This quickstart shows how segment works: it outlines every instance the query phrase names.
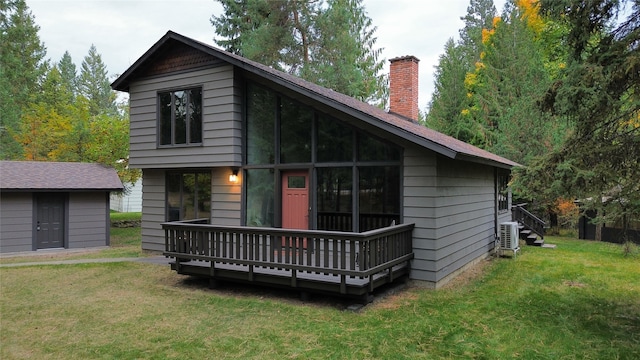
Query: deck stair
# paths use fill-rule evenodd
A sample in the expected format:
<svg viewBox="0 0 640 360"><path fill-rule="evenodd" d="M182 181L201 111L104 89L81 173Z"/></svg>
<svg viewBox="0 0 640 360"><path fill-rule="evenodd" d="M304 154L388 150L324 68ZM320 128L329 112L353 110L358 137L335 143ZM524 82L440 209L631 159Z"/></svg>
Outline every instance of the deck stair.
<svg viewBox="0 0 640 360"><path fill-rule="evenodd" d="M545 222L534 215L524 208L527 204L523 204L512 205L512 215L513 221L516 221L519 225L519 235L520 239L525 241L527 245L534 246L544 246L544 234Z"/></svg>

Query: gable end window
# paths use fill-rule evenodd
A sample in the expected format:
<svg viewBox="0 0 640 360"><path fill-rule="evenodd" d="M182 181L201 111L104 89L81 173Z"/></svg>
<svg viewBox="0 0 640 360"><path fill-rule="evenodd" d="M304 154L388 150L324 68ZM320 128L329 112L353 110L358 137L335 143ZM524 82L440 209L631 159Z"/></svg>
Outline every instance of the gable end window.
<svg viewBox="0 0 640 360"><path fill-rule="evenodd" d="M199 88L189 88L191 89L177 90L158 93L158 107L159 121L158 144L163 147L167 146L184 145L200 145L202 142L202 90Z"/></svg>

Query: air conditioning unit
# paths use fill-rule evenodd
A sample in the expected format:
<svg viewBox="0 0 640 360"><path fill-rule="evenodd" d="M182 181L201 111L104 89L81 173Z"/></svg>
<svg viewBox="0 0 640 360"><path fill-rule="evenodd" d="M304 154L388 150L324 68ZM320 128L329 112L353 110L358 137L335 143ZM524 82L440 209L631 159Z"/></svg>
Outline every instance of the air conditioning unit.
<svg viewBox="0 0 640 360"><path fill-rule="evenodd" d="M512 250L514 251L519 249L519 237L518 222L505 222L500 224L500 249Z"/></svg>

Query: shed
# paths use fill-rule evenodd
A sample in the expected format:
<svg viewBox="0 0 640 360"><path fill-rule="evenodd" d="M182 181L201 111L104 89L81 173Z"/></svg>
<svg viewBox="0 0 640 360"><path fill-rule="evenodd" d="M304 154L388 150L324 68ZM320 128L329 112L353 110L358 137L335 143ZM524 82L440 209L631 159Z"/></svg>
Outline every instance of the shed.
<svg viewBox="0 0 640 360"><path fill-rule="evenodd" d="M56 248L65 248L69 249L108 246L110 222L109 211L109 192L120 191L124 188L115 170L99 164L89 163L19 161L0 161L0 253L20 252Z"/></svg>

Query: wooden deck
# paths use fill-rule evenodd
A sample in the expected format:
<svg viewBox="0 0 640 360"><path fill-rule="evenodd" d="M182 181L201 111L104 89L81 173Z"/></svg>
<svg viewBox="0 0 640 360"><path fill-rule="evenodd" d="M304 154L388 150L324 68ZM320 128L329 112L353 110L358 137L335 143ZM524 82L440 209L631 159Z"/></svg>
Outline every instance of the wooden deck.
<svg viewBox="0 0 640 360"><path fill-rule="evenodd" d="M413 258L412 247L412 236L413 224L401 224L360 233L282 229L276 228L228 227L200 224L193 222L171 222L162 224L165 231L165 255L176 259L171 268L181 274L204 277L215 280L253 283L261 285L293 288L305 292L322 292L357 297L367 296L377 288L409 273L409 261Z"/></svg>

